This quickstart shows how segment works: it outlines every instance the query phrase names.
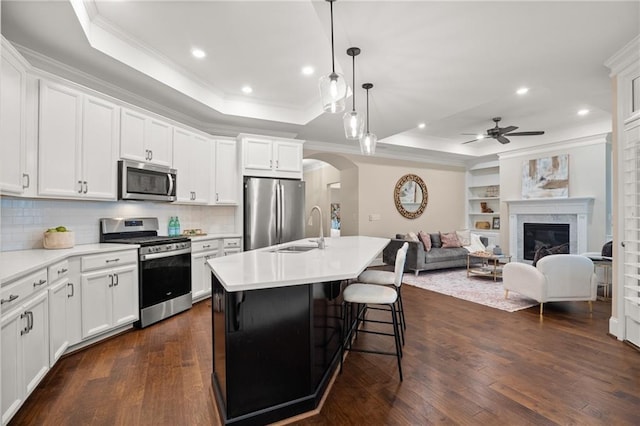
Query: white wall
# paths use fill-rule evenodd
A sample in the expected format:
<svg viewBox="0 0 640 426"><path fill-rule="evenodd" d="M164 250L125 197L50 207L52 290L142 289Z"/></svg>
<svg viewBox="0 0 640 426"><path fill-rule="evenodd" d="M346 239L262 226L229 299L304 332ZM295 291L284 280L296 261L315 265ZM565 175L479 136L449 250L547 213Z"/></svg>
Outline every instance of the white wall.
<svg viewBox="0 0 640 426"><path fill-rule="evenodd" d="M112 202L57 200L2 197L0 201L0 232L1 236L0 251L5 251L42 248L42 234L46 229L62 225L74 231L76 244L95 243L99 241L99 219L105 217L159 217L160 235L166 235L169 216L179 216L181 229L198 228L209 234L230 233L237 233L235 223L235 207L190 206L162 203L124 201Z"/></svg>
<svg viewBox="0 0 640 426"><path fill-rule="evenodd" d="M309 151L305 151L305 158L321 158L340 167L342 229L340 235L362 235L384 237L393 237L397 233L417 232L421 230L427 232L450 231L463 228L465 223L465 168L430 164L384 158L337 154L327 155L317 155ZM428 204L422 216L416 219L408 219L401 216L395 208L394 197L394 189L397 182L402 176L411 173L421 176L427 186L429 199ZM334 175L325 172L325 176L332 176L319 183L308 184L307 193L311 187L327 192L326 185L335 181ZM317 178L320 174L305 173L305 180L312 180ZM379 215L380 220L369 220L369 215Z"/></svg>
<svg viewBox="0 0 640 426"><path fill-rule="evenodd" d="M593 211L589 218L588 229L588 251L600 251L607 238L607 180L607 173L611 173L608 161L610 148L605 134L591 137L568 141L526 152L505 154L500 156L501 226L501 245L508 248L509 236L509 215L506 200L521 200L522 164L532 159L564 154L569 154L569 197L594 197Z"/></svg>

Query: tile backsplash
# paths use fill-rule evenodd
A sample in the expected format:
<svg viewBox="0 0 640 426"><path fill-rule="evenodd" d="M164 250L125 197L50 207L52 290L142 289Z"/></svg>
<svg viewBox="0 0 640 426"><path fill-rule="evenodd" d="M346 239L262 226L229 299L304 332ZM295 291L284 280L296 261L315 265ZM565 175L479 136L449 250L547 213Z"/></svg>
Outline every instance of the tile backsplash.
<svg viewBox="0 0 640 426"><path fill-rule="evenodd" d="M235 214L238 207L224 206L192 206L161 203L126 201L111 202L33 199L2 197L0 201L0 251L6 251L42 248L42 234L46 229L62 225L74 231L76 244L99 243L99 219L105 217L159 217L160 235L167 235L168 220L170 216L178 216L182 229L199 228L208 234L229 233L242 233L235 225Z"/></svg>

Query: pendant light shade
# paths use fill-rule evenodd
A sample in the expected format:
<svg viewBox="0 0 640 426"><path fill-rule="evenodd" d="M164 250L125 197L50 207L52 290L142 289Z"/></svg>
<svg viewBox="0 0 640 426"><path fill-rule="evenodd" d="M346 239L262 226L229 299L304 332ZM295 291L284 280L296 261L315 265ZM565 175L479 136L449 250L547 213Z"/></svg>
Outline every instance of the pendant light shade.
<svg viewBox="0 0 640 426"><path fill-rule="evenodd" d="M366 131L360 139L360 147L362 155L374 155L376 147L377 141L377 136L369 131L369 91L374 85L370 83L366 83L361 86L367 91L366 116Z"/></svg>
<svg viewBox="0 0 640 426"><path fill-rule="evenodd" d="M355 56L359 55L361 51L358 47L352 47L347 50L347 54L352 57L353 77L352 86L353 90L352 97L352 111L345 113L343 119L346 138L349 140L358 140L362 137L364 130L364 115L357 112L355 106Z"/></svg>
<svg viewBox="0 0 640 426"><path fill-rule="evenodd" d="M344 111L347 92L347 86L343 75L335 72L334 49L333 18L333 2L337 0L325 0L330 3L331 23L331 44L332 66L332 72L320 78L319 85L323 110L330 113L338 113Z"/></svg>

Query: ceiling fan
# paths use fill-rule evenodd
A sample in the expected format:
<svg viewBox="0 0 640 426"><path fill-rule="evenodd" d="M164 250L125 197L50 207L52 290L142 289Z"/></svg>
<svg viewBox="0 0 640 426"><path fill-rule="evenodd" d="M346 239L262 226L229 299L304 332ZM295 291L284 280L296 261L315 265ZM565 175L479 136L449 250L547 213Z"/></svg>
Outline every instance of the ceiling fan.
<svg viewBox="0 0 640 426"><path fill-rule="evenodd" d="M540 135L544 134L544 131L533 131L515 132L513 131L519 128L516 126L509 126L501 128L497 125L501 121L501 117L495 117L492 119L495 123L495 127L487 130L485 134L481 135L469 133L463 133L463 135L477 135L476 139L475 139L462 143L465 144L473 142L487 138L492 138L498 140L501 144L506 144L511 141L504 136L519 136Z"/></svg>

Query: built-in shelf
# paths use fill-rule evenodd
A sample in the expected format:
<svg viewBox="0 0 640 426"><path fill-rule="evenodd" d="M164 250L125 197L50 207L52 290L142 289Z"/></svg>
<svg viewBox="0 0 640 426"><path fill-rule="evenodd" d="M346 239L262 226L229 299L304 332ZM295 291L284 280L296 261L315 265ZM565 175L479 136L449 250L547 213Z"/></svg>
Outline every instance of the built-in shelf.
<svg viewBox="0 0 640 426"><path fill-rule="evenodd" d="M467 220L469 229L473 230L489 237L489 245L499 244L500 232L499 228L494 228L494 218L500 218L500 188L499 165L498 161L494 161L475 165L467 170L467 192L466 196L467 204ZM476 227L478 222L487 222L489 225L489 229ZM482 212L482 204L487 208L493 212Z"/></svg>

